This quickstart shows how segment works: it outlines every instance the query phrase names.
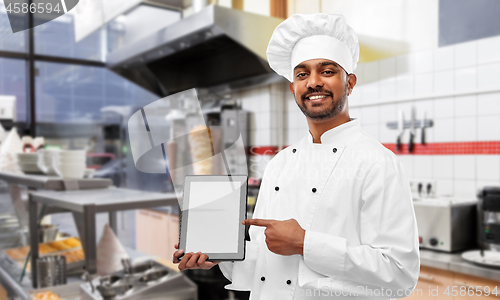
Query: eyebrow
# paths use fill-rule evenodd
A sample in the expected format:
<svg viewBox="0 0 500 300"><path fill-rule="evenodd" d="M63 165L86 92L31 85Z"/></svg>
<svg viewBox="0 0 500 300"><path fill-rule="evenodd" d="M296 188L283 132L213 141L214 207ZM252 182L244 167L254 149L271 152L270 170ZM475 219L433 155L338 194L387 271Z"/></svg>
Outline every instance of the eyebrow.
<svg viewBox="0 0 500 300"><path fill-rule="evenodd" d="M339 65L332 61L323 61L319 63L316 65L321 66L325 66L332 65L337 68L339 68ZM306 65L302 64L298 64L294 69L294 72L296 69L305 68L306 68Z"/></svg>

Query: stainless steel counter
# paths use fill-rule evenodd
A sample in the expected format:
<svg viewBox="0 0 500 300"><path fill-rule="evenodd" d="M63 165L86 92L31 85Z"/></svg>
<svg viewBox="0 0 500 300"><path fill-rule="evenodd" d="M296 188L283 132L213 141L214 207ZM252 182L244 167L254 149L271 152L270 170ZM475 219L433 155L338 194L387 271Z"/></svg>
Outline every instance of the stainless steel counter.
<svg viewBox="0 0 500 300"><path fill-rule="evenodd" d="M420 249L420 257L421 265L424 266L441 269L474 276L500 281L500 268L486 267L478 265L468 262L461 258L462 252L456 253L451 253L438 252L430 250Z"/></svg>

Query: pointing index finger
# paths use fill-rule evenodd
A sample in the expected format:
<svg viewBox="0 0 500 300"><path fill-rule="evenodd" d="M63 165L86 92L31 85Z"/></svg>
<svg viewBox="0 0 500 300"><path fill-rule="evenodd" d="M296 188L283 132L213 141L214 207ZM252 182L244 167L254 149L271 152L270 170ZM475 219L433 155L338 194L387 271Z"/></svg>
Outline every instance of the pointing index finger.
<svg viewBox="0 0 500 300"><path fill-rule="evenodd" d="M252 225L256 226L265 227L269 226L273 220L259 219L247 219L242 222L243 225Z"/></svg>

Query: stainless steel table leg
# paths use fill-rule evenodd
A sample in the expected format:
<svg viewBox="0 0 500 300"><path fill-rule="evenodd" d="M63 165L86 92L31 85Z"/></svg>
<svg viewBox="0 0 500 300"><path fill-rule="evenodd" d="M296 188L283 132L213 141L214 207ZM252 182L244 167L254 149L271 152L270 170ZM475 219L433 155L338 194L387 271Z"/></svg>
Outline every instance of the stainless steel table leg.
<svg viewBox="0 0 500 300"><path fill-rule="evenodd" d="M21 194L21 190L19 186L15 184L9 184L9 191L12 203L20 224L24 228L28 227L28 222L29 224L27 211L25 205L22 200Z"/></svg>
<svg viewBox="0 0 500 300"><path fill-rule="evenodd" d="M110 211L109 214L109 224L115 235L118 236L117 216L117 212L115 211Z"/></svg>
<svg viewBox="0 0 500 300"><path fill-rule="evenodd" d="M91 274L95 274L97 271L97 265L96 240L95 207L94 205L88 205L84 206L84 210L83 214L85 226L83 240L85 240L84 245L85 256L86 264L86 270Z"/></svg>
<svg viewBox="0 0 500 300"><path fill-rule="evenodd" d="M36 288L38 279L37 276L37 266L36 261L39 255L38 240L38 213L37 204L32 198L30 193L28 202L29 206L29 224L30 240L31 260L31 264L32 284L33 288Z"/></svg>
<svg viewBox="0 0 500 300"><path fill-rule="evenodd" d="M84 218L83 213L76 212L72 212L73 219L79 235L79 237L82 243L83 247L84 251L85 249L84 228Z"/></svg>

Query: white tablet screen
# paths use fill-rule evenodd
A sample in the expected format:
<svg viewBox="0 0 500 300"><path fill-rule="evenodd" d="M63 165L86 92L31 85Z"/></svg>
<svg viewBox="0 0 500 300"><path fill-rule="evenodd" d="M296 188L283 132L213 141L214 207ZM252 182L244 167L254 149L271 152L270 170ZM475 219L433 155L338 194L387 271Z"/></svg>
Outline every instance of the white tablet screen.
<svg viewBox="0 0 500 300"><path fill-rule="evenodd" d="M238 236L240 221L240 206L241 190L243 182L233 180L229 181L197 182L191 182L189 193L187 231L185 253L193 252L212 253L238 253Z"/></svg>

